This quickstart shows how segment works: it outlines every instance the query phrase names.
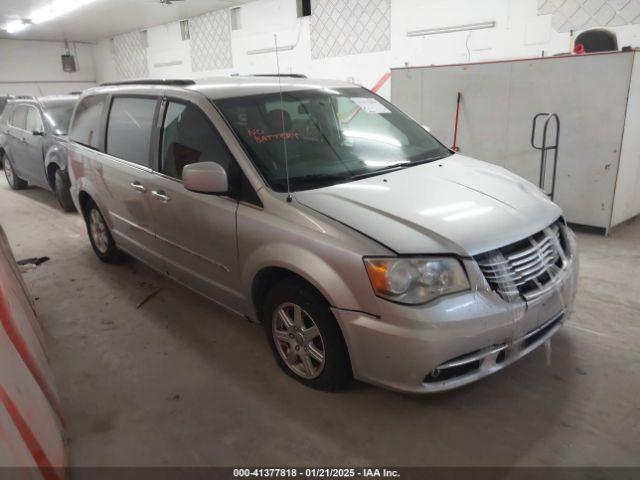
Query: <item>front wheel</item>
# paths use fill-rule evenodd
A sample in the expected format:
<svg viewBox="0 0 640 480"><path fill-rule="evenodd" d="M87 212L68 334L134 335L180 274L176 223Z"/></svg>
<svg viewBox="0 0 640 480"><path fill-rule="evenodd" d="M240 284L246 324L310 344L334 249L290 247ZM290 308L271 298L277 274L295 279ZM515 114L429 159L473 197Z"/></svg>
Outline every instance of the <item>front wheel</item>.
<svg viewBox="0 0 640 480"><path fill-rule="evenodd" d="M90 200L85 208L85 219L87 226L88 235L93 249L98 258L106 263L120 263L125 255L117 248L112 236L102 214L94 202Z"/></svg>
<svg viewBox="0 0 640 480"><path fill-rule="evenodd" d="M25 189L28 185L28 183L20 178L19 178L14 169L11 160L5 155L4 162L4 166L3 166L6 178L9 185L13 190L18 190Z"/></svg>
<svg viewBox="0 0 640 480"><path fill-rule="evenodd" d="M277 362L283 371L298 381L310 387L327 391L336 391L346 388L352 376L348 352L340 329L325 299L317 292L302 281L288 280L276 285L269 293L266 298L263 311L263 322L267 336Z"/></svg>
<svg viewBox="0 0 640 480"><path fill-rule="evenodd" d="M69 212L73 212L76 210L71 197L70 188L70 183L68 174L60 169L56 169L54 180L55 186L55 194L58 202L64 211Z"/></svg>

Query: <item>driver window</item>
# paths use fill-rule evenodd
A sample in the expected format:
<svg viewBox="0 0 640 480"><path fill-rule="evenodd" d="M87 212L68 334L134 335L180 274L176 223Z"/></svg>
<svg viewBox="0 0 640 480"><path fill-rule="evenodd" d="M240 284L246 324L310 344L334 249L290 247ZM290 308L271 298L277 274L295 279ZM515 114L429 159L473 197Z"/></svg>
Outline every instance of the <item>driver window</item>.
<svg viewBox="0 0 640 480"><path fill-rule="evenodd" d="M29 107L26 120L26 126L25 130L29 132L43 132L44 129L40 113L37 109L33 107Z"/></svg>
<svg viewBox="0 0 640 480"><path fill-rule="evenodd" d="M189 164L201 162L215 162L221 164L229 174L229 167L232 163L231 155L223 141L206 116L200 109L192 105L170 101L167 106L163 125L160 169L161 173L181 180L183 168Z"/></svg>

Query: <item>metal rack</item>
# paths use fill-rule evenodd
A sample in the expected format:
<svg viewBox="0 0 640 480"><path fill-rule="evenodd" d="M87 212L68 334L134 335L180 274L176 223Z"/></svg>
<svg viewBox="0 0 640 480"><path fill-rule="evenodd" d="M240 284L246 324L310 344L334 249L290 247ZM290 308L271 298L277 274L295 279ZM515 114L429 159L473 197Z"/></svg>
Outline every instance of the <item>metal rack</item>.
<svg viewBox="0 0 640 480"><path fill-rule="evenodd" d="M531 146L535 149L541 151L540 164L539 186L553 201L554 197L557 171L560 130L560 121L559 116L555 113L539 113L534 116L531 133ZM546 191L545 187L547 175L547 156L549 151L554 151L553 162L553 169L551 183L551 188L550 193ZM539 121L542 117L546 117L543 130L542 139L542 145L539 146L535 144L537 129ZM553 145L548 145L549 124L553 121L555 122L555 141Z"/></svg>

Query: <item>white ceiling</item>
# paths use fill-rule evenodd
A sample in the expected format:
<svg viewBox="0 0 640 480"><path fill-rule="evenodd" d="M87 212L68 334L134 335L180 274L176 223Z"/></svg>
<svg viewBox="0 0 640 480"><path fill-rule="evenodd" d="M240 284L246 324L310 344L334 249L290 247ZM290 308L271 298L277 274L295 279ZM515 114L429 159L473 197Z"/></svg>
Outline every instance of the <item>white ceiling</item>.
<svg viewBox="0 0 640 480"><path fill-rule="evenodd" d="M0 38L7 38L37 40L65 40L83 42L95 42L118 34L142 29L179 20L207 12L244 3L250 0L191 0L177 1L171 5L161 4L159 0L98 0L58 18L39 24L30 26L22 31L12 34L2 30L7 22L19 19L28 19L31 12L52 2L54 0L0 0Z"/></svg>

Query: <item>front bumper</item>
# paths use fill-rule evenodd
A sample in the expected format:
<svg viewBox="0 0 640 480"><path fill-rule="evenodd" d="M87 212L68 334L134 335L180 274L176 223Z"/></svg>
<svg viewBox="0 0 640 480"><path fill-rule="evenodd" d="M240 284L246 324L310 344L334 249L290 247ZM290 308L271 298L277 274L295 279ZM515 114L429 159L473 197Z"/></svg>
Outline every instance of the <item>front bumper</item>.
<svg viewBox="0 0 640 480"><path fill-rule="evenodd" d="M381 316L375 317L363 313L332 309L341 326L348 346L355 378L373 384L399 391L414 393L428 393L448 390L468 384L504 368L537 348L553 336L572 312L577 283L578 261L574 255L552 285L534 299L512 303L504 300L492 291L480 289L444 297L421 307L404 306L381 300ZM478 268L472 260L465 262L467 271Z"/></svg>

